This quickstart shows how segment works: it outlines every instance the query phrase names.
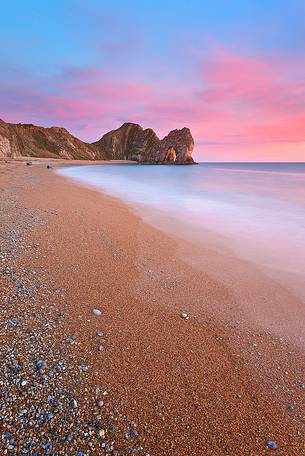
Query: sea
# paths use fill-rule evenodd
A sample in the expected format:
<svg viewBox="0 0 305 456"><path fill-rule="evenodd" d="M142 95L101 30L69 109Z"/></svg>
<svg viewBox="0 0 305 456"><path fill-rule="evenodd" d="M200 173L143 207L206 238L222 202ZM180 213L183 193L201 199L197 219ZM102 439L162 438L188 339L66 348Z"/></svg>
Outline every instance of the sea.
<svg viewBox="0 0 305 456"><path fill-rule="evenodd" d="M127 164L112 164L64 167L59 170L60 174L125 202L148 223L178 238L205 244L208 240L216 248L227 248L235 255L271 272L277 271L297 278L299 283L305 283L305 163L201 163L195 166L177 166ZM302 295L301 288L295 291Z"/></svg>

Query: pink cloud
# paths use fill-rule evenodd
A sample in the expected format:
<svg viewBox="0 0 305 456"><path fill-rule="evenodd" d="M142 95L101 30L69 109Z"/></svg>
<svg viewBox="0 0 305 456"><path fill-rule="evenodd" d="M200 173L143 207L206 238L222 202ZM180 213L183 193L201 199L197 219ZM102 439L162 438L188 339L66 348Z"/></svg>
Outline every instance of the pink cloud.
<svg viewBox="0 0 305 456"><path fill-rule="evenodd" d="M300 160L305 141L305 59L297 56L247 56L233 53L218 48L201 59L193 72L192 81L170 84L168 73L160 80L150 80L143 74L131 75L127 78L99 68L65 68L58 76L32 80L28 79L21 85L16 81L4 81L0 87L1 111L0 116L9 121L41 123L46 125L55 124L65 126L84 140L97 140L107 130L115 128L125 121L132 121L155 129L161 137L171 129L190 126L198 146L197 150L207 156L213 151L215 159L229 157L238 156L244 150L246 159L277 159L276 154L289 145L290 154Z"/></svg>
<svg viewBox="0 0 305 456"><path fill-rule="evenodd" d="M220 144L222 151L226 144L229 149L243 145L255 145L257 151L258 145L266 149L272 144L282 148L288 143L303 143L304 148L305 136L305 63L303 58L284 56L279 57L257 56L245 56L232 54L223 50L217 51L204 58L199 68L196 88L191 92L186 88L180 89L179 95L175 94L164 100L159 100L150 107L148 118L152 120L157 117L163 121L170 118L171 124L190 125L195 136L198 140L210 144ZM270 159L275 159L274 146L270 152Z"/></svg>
<svg viewBox="0 0 305 456"><path fill-rule="evenodd" d="M304 59L294 63L296 67L292 67L288 57L285 66L283 61L279 61L274 58L259 57L244 57L223 53L213 57L210 61L204 62L202 70L202 80L208 87L199 94L202 101L223 105L227 103L227 107L234 110L235 105L243 116L246 111L261 111L262 114L280 113L291 110L305 109L305 80ZM303 68L303 76L300 80L297 76L299 68Z"/></svg>
<svg viewBox="0 0 305 456"><path fill-rule="evenodd" d="M128 120L134 120L138 121L139 117L135 118L134 112L139 112L144 104L152 97L152 90L149 84L113 78L98 69L90 68L82 69L65 69L59 77L46 78L41 81L28 81L21 87L18 82L11 81L1 84L0 89L1 108L0 117L12 122L31 122L46 125L60 125L66 127L86 140L97 140L105 131L117 126L121 123Z"/></svg>

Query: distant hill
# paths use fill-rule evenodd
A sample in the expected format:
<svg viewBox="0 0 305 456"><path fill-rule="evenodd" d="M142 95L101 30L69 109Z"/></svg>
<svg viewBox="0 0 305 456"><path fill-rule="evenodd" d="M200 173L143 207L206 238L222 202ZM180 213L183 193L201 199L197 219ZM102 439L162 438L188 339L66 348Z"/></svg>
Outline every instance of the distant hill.
<svg viewBox="0 0 305 456"><path fill-rule="evenodd" d="M119 128L106 133L100 140L90 144L82 141L72 135L64 128L54 127L46 128L29 124L17 124L7 123L0 119L0 158L10 157L15 158L22 156L67 159L74 159L97 160L108 159L133 160L143 163L169 163L190 164L194 163L192 156L194 142L190 130L186 128L171 131L166 137L160 140L152 129L143 129L140 125L132 123L125 123Z"/></svg>
<svg viewBox="0 0 305 456"><path fill-rule="evenodd" d="M99 158L97 148L78 139L69 133L66 129L57 127L46 128L29 124L16 124L6 123L0 119L0 157L8 157L15 158L21 156L72 159L89 159L93 160Z"/></svg>

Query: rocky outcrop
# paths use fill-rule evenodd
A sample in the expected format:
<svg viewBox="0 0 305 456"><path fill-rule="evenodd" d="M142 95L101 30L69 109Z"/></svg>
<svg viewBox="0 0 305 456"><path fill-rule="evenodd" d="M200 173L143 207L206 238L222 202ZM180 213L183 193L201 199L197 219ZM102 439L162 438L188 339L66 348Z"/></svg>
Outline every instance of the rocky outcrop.
<svg viewBox="0 0 305 456"><path fill-rule="evenodd" d="M21 156L54 158L73 159L88 159L92 160L101 159L135 160L141 163L170 164L194 164L192 156L194 142L190 130L186 128L171 131L166 137L160 140L152 129L143 129L139 124L125 123L119 128L106 133L100 140L91 144L83 142L72 135L65 129L57 127L46 128L29 124L11 124L0 120L0 158L6 157L15 158Z"/></svg>
<svg viewBox="0 0 305 456"><path fill-rule="evenodd" d="M176 158L175 163L182 164L193 164L194 162L192 157L192 153L194 148L194 141L190 131L188 128L184 128L180 130L174 130L169 133L161 142L161 147L162 151L168 153L169 149L173 149L176 154Z"/></svg>
<svg viewBox="0 0 305 456"><path fill-rule="evenodd" d="M106 158L111 159L131 160L140 161L142 157L151 155L152 157L156 149L158 148L160 140L152 129L143 129L140 125L131 123L124 123L120 128L111 131L107 133L98 141L94 143Z"/></svg>
<svg viewBox="0 0 305 456"><path fill-rule="evenodd" d="M35 126L31 124L10 124L0 120L0 157L6 157L15 158L20 156L39 157L73 159L98 159L100 151L95 146L83 142L72 135L64 128L55 127L47 128Z"/></svg>
<svg viewBox="0 0 305 456"><path fill-rule="evenodd" d="M135 160L141 163L167 163L190 164L195 163L192 157L192 153L194 148L194 141L190 131L187 127L180 130L173 130L164 138L160 140L152 129L143 129L140 125L131 123L124 123L121 127L106 134L98 141L94 143L106 157L113 158L131 160Z"/></svg>

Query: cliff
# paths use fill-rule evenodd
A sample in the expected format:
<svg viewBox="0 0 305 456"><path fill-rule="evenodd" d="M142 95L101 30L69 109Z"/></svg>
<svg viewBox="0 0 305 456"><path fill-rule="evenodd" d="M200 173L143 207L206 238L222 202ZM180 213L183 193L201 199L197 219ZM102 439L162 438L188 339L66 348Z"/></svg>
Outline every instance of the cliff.
<svg viewBox="0 0 305 456"><path fill-rule="evenodd" d="M0 157L8 157L15 158L20 156L39 157L53 158L74 159L89 159L93 160L99 158L98 154L99 152L95 147L78 139L69 133L66 129L57 127L46 128L32 125L33 124L10 124L0 120Z"/></svg>
<svg viewBox="0 0 305 456"><path fill-rule="evenodd" d="M152 129L143 129L140 125L131 123L124 123L121 127L106 134L98 141L94 144L99 148L100 152L109 157L132 160L144 163L169 163L190 164L194 163L192 156L194 145L194 141L190 131L187 127L180 130L173 130L164 138L160 140Z"/></svg>
<svg viewBox="0 0 305 456"><path fill-rule="evenodd" d="M194 163L192 156L194 142L190 130L186 128L171 131L166 137L160 140L152 129L143 129L139 124L125 123L118 129L108 132L98 141L91 144L83 142L69 133L66 129L57 127L46 128L29 124L13 124L4 122L0 118L0 158L8 157L13 158L21 156L70 159L82 159L95 160L109 159L132 160L142 163L167 163L190 164Z"/></svg>

